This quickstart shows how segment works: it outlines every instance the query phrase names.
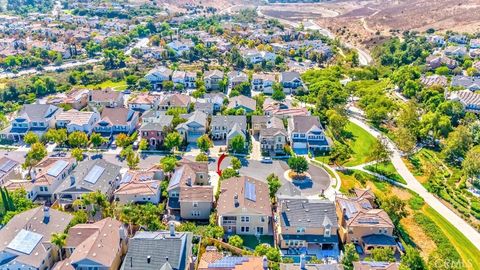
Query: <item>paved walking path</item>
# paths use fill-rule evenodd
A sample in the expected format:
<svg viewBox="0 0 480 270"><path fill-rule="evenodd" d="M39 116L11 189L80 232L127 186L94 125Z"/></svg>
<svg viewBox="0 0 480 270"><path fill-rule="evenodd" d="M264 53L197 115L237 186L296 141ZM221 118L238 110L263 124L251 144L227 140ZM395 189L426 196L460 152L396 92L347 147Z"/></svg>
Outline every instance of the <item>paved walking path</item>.
<svg viewBox="0 0 480 270"><path fill-rule="evenodd" d="M392 152L391 161L397 171L407 182L406 188L416 192L419 196L423 198L426 203L451 223L455 227L480 250L480 233L464 220L446 206L437 198L433 194L429 193L426 189L413 175L402 160L400 152L396 147L393 142L387 139L389 148ZM371 127L363 120L353 117L349 117L350 121L361 127L375 137L381 136L381 133Z"/></svg>

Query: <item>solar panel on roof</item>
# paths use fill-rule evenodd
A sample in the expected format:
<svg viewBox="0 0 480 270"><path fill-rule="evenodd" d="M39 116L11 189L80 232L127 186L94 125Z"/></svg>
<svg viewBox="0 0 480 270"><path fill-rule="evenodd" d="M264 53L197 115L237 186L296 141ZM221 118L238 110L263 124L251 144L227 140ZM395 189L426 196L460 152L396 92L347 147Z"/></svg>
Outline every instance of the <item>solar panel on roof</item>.
<svg viewBox="0 0 480 270"><path fill-rule="evenodd" d="M170 181L169 187L176 185L178 185L180 181L182 174L183 176L184 167L181 167L179 170L175 171L175 172Z"/></svg>
<svg viewBox="0 0 480 270"><path fill-rule="evenodd" d="M64 160L57 160L53 165L47 172L47 174L51 176L56 177L68 166L68 162Z"/></svg>
<svg viewBox="0 0 480 270"><path fill-rule="evenodd" d="M129 183L133 177L132 174L128 173L127 174L126 173L120 182L120 184Z"/></svg>
<svg viewBox="0 0 480 270"><path fill-rule="evenodd" d="M244 262L248 261L248 258L244 257L225 257L223 258L218 260L208 265L209 268L232 268L239 264L241 264Z"/></svg>
<svg viewBox="0 0 480 270"><path fill-rule="evenodd" d="M10 160L8 159L7 161L0 165L0 171L7 172L11 170L16 164L16 162L12 160Z"/></svg>
<svg viewBox="0 0 480 270"><path fill-rule="evenodd" d="M104 172L105 168L101 167L97 165L95 165L92 169L87 175L84 179L86 181L90 183L95 184L98 180L102 173Z"/></svg>
<svg viewBox="0 0 480 270"><path fill-rule="evenodd" d="M43 236L37 233L36 233L22 229L8 245L7 248L26 254L30 254L42 238Z"/></svg>
<svg viewBox="0 0 480 270"><path fill-rule="evenodd" d="M256 192L255 185L252 183L248 181L245 181L245 195L244 193L245 198L250 200L252 201L256 201Z"/></svg>

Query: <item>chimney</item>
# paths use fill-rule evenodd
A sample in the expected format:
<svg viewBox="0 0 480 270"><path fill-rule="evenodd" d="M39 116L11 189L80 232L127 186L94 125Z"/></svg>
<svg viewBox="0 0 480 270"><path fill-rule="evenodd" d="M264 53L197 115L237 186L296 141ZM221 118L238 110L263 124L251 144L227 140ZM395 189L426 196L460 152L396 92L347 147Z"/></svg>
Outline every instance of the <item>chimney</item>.
<svg viewBox="0 0 480 270"><path fill-rule="evenodd" d="M268 270L268 261L266 256L263 256L263 270Z"/></svg>
<svg viewBox="0 0 480 270"><path fill-rule="evenodd" d="M147 263L150 264L151 260L151 256L149 256L151 255L147 256Z"/></svg>
<svg viewBox="0 0 480 270"><path fill-rule="evenodd" d="M43 222L46 224L49 222L50 216L49 207L45 207L43 208L44 216Z"/></svg>
<svg viewBox="0 0 480 270"><path fill-rule="evenodd" d="M169 224L170 236L174 237L175 235L175 225L173 221L172 220Z"/></svg>
<svg viewBox="0 0 480 270"><path fill-rule="evenodd" d="M300 257L300 269L302 270L306 270L305 254L301 254Z"/></svg>
<svg viewBox="0 0 480 270"><path fill-rule="evenodd" d="M238 194L236 193L234 197L234 204L235 208L239 207Z"/></svg>
<svg viewBox="0 0 480 270"><path fill-rule="evenodd" d="M121 240L126 240L127 238L127 234L125 229L124 226L120 226L119 229L119 235Z"/></svg>
<svg viewBox="0 0 480 270"><path fill-rule="evenodd" d="M169 256L165 257L166 262L168 262L169 258L167 257Z"/></svg>

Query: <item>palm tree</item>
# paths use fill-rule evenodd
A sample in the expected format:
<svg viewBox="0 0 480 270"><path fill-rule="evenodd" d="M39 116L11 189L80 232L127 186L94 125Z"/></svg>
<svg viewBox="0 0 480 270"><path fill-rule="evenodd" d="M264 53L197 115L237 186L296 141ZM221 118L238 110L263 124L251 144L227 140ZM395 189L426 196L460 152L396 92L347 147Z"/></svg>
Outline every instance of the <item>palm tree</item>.
<svg viewBox="0 0 480 270"><path fill-rule="evenodd" d="M51 238L51 242L59 248L60 259L61 261L63 260L62 255L62 249L65 245L66 244L66 240L67 234L63 233L53 233Z"/></svg>

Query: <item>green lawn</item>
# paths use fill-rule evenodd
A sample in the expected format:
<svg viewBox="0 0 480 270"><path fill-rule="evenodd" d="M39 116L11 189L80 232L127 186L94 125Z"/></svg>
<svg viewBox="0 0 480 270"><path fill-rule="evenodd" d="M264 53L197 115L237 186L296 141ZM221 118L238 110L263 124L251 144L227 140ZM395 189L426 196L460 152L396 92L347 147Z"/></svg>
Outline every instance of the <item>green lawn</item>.
<svg viewBox="0 0 480 270"><path fill-rule="evenodd" d="M87 85L86 88L96 89L98 88L102 89L109 88L113 88L113 89L118 91L122 91L127 89L127 85L125 81L124 80L116 82L109 80L106 81L99 84L91 85Z"/></svg>
<svg viewBox="0 0 480 270"><path fill-rule="evenodd" d="M391 162L392 161L386 161L388 162L384 162L371 165L364 167L368 170L379 174L401 183L406 184L406 181L400 176Z"/></svg>
<svg viewBox="0 0 480 270"><path fill-rule="evenodd" d="M349 122L346 127L345 130L351 134L351 138L347 142L353 152L350 160L343 165L349 167L352 166L356 166L370 161L369 154L376 140L376 138L371 135L366 131L357 125L351 122Z"/></svg>
<svg viewBox="0 0 480 270"><path fill-rule="evenodd" d="M447 237L460 255L464 261L467 269L480 269L480 250L477 249L468 238L467 238L447 220L439 214L432 208L427 206L423 212L427 216L434 221Z"/></svg>
<svg viewBox="0 0 480 270"><path fill-rule="evenodd" d="M256 236L252 235L238 235L244 240L243 245L251 249L255 249L255 247L261 243L266 243L271 245L272 247L274 243L273 239L273 236L265 235L261 235L259 239Z"/></svg>

